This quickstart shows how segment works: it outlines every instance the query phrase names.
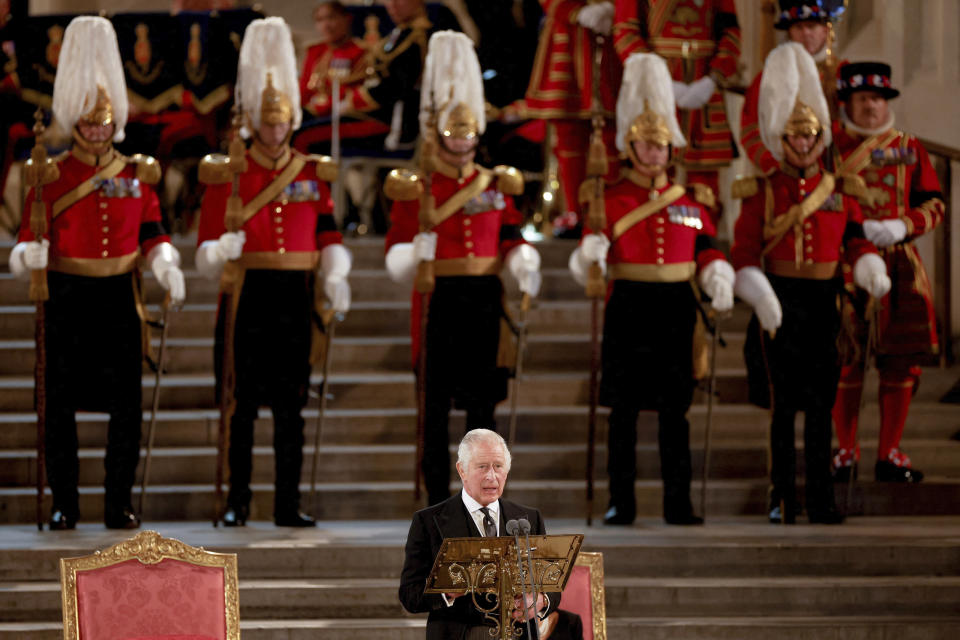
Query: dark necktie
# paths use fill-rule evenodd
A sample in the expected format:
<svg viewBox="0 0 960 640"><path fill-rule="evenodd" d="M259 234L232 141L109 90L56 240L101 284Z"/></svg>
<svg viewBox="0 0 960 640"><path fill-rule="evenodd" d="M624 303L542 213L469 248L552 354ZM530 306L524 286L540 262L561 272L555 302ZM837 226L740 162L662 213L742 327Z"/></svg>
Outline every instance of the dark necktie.
<svg viewBox="0 0 960 640"><path fill-rule="evenodd" d="M484 537L497 537L497 528L492 518L488 507L482 507L480 510L483 514Z"/></svg>

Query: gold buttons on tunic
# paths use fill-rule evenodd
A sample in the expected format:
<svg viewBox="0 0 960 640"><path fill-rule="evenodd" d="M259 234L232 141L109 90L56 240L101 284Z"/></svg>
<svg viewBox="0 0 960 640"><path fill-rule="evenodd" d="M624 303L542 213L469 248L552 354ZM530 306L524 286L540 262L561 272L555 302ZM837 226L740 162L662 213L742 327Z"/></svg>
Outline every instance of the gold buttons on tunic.
<svg viewBox="0 0 960 640"><path fill-rule="evenodd" d="M108 252L109 251L106 250L102 251L102 257L106 258L107 256L108 258Z"/></svg>
<svg viewBox="0 0 960 640"><path fill-rule="evenodd" d="M277 206L275 209L275 213L279 213L278 214L282 212L282 208L281 206Z"/></svg>
<svg viewBox="0 0 960 640"><path fill-rule="evenodd" d="M660 257L661 258L657 258L657 264L664 264L665 262L664 258Z"/></svg>
<svg viewBox="0 0 960 640"><path fill-rule="evenodd" d="M465 218L463 224L466 226L470 226L472 222L472 220L468 217L469 218Z"/></svg>
<svg viewBox="0 0 960 640"><path fill-rule="evenodd" d="M468 229L469 230L465 230L464 235L467 237L471 237L472 235L472 231Z"/></svg>
<svg viewBox="0 0 960 640"><path fill-rule="evenodd" d="M664 244L665 240L661 237L657 237L656 239L656 243L659 244Z"/></svg>
<svg viewBox="0 0 960 640"><path fill-rule="evenodd" d="M467 241L466 240L465 245L468 249L473 247L474 245L475 244L471 241Z"/></svg>
<svg viewBox="0 0 960 640"><path fill-rule="evenodd" d="M278 253L280 254L284 254L286 251L286 249L282 247L278 249Z"/></svg>
<svg viewBox="0 0 960 640"><path fill-rule="evenodd" d="M102 240L102 244L105 245L106 245L110 242L109 241L107 238L103 238Z"/></svg>

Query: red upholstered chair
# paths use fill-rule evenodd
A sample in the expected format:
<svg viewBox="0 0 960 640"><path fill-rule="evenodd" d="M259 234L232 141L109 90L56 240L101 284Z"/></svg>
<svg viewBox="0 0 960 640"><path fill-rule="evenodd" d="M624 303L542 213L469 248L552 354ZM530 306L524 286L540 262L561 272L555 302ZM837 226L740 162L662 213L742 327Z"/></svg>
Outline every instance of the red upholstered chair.
<svg viewBox="0 0 960 640"><path fill-rule="evenodd" d="M602 552L580 552L563 592L559 611L560 617L566 612L578 615L582 623L582 640L607 640L606 630L603 561ZM551 615L543 626L540 637L550 640L565 640L571 636L569 623L555 614Z"/></svg>
<svg viewBox="0 0 960 640"><path fill-rule="evenodd" d="M236 640L240 638L236 555L209 552L160 535L153 531L144 531L130 539L91 555L60 559L64 640Z"/></svg>

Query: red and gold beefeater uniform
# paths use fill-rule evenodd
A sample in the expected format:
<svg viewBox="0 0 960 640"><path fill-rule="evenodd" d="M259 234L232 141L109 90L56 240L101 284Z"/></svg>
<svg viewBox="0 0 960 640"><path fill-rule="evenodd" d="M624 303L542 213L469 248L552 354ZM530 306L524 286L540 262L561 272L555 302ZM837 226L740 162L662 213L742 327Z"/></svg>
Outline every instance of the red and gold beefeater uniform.
<svg viewBox="0 0 960 640"><path fill-rule="evenodd" d="M718 187L716 170L728 165L736 155L736 149L729 126L722 89L735 79L740 52L740 31L734 0L617 0L613 42L622 61L634 52L653 52L665 58L673 80L690 84L708 75L714 79L717 89L700 109L678 110L678 120L688 143L687 147L677 150L679 162L688 169L688 183L698 182L708 185L716 192Z"/></svg>
<svg viewBox="0 0 960 640"><path fill-rule="evenodd" d="M501 190L497 174L501 168L491 171L470 163L461 170L438 160L439 168L431 177L431 190L437 203L430 230L437 234L435 266L436 286L430 296L426 337L419 336L421 299L419 293L413 292L411 326L414 364L418 356L420 340L426 339L426 413L423 472L430 503L449 495L448 415L452 404L467 411L467 428L495 428L494 406L506 397L508 369L499 357L501 343L514 340L504 310L502 282L499 275L505 254L524 241L520 233L522 214L515 208L512 198ZM386 250L398 243L411 242L420 229L420 200L396 200L391 211L392 225L386 237Z"/></svg>
<svg viewBox="0 0 960 640"><path fill-rule="evenodd" d="M695 382L694 361L694 336L699 321L698 298L692 281L699 269L725 256L714 247L713 193L701 184L689 189L670 184L665 173L651 179L631 169L624 169L619 181L605 190L606 228L602 231L611 241L607 257L609 287L603 329L600 403L610 407L608 443L608 465L610 504L620 514L632 518L636 511L634 484L636 477L636 426L639 410L658 411L658 436L664 492L663 513L668 521L680 520L693 514L689 496L691 469L687 412L692 401Z"/></svg>
<svg viewBox="0 0 960 640"><path fill-rule="evenodd" d="M160 178L159 164L147 156L125 157L112 149L99 156L75 148L57 159L61 179L43 187L42 196L48 218L49 259L48 276L50 298L45 304L46 372L46 467L55 507L74 521L78 514L78 475L76 410L110 412L105 463L105 507L118 510L128 507L138 461L141 423L142 363L146 333L142 324L139 260L159 244L171 241L162 226L160 206L152 185ZM19 237L21 242L35 240L28 224L34 190L29 191Z"/></svg>
<svg viewBox="0 0 960 640"><path fill-rule="evenodd" d="M840 174L861 176L867 185L862 207L866 220L901 220L906 225L907 235L903 241L880 249L892 281L892 290L876 304L876 353L880 379L880 407L881 417L877 458L901 466L909 466L909 460L898 451L914 387L918 380L921 363L935 363L940 355L931 287L913 240L933 230L944 218L944 206L939 181L926 151L916 138L893 128L875 135L860 135L842 123L834 123L835 166ZM863 361L844 365L833 413L841 455L855 456L857 425L863 381ZM866 295L854 290L847 267L847 288L852 297L845 309L845 320L850 322L862 350L866 342Z"/></svg>
<svg viewBox="0 0 960 640"><path fill-rule="evenodd" d="M540 0L545 16L530 80L521 112L527 117L548 120L554 125L556 133L554 152L558 162L561 183L568 211L579 211L578 191L586 176L586 156L592 129L590 120L592 115L596 34L578 23L578 12L590 3L584 0ZM603 132L612 177L616 178L615 107L623 72L609 36L604 37L599 83L600 104L605 121Z"/></svg>
<svg viewBox="0 0 960 640"><path fill-rule="evenodd" d="M244 206L244 221L241 229L247 236L238 262L243 271L233 290L234 309L219 308L215 354L217 376L221 373L225 313L234 313L235 411L231 422L229 458L231 487L227 503L235 508L249 505L254 421L261 404L273 408L276 469L275 515L294 512L299 506L299 485L304 438L301 411L307 403L312 349L317 336L314 284L321 249L331 244L343 242L333 220L329 186L332 165L326 160L288 150L278 159L269 158L254 145L247 153L247 170L239 176L239 193ZM197 244L217 239L225 232L224 215L232 186L225 160L206 157L201 166L201 180L208 184L203 200Z"/></svg>
<svg viewBox="0 0 960 640"><path fill-rule="evenodd" d="M794 424L797 411L805 412L806 504L812 519L834 509L833 488L830 472L831 434L831 410L840 372L836 342L840 331L838 299L842 289L839 266L842 259L854 265L864 254L877 252L874 246L863 237L862 213L855 198L845 193L850 186L815 166L802 171L785 164L768 177L744 179L736 189L746 196L736 225L730 259L736 270L755 266L765 271L782 308L782 323L773 338L762 332L755 315L751 320L744 350L751 402L773 410L771 426L771 506L779 506L783 499L791 511L795 502L795 457Z"/></svg>
<svg viewBox="0 0 960 640"><path fill-rule="evenodd" d="M299 82L301 99L304 110L316 117L330 116L331 111L333 86L332 73L340 74L340 94L337 99L344 99L348 86L361 84L366 77L367 51L362 42L356 38L348 38L344 41L336 44L322 42L311 46L307 49Z"/></svg>

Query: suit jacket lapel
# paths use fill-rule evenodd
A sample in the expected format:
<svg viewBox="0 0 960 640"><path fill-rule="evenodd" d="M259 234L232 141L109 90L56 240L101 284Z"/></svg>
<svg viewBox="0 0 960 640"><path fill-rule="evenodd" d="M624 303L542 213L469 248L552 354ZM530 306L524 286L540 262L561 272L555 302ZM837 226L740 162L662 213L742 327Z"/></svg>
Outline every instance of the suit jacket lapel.
<svg viewBox="0 0 960 640"><path fill-rule="evenodd" d="M442 538L479 536L474 526L459 493L445 503L443 507L435 517L435 521L440 531Z"/></svg>

